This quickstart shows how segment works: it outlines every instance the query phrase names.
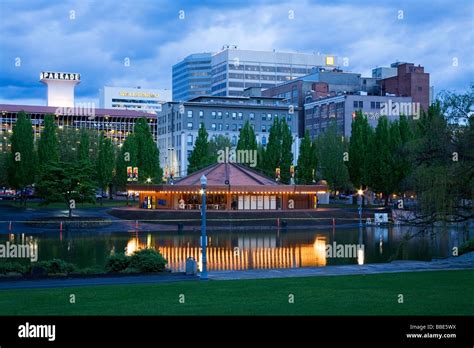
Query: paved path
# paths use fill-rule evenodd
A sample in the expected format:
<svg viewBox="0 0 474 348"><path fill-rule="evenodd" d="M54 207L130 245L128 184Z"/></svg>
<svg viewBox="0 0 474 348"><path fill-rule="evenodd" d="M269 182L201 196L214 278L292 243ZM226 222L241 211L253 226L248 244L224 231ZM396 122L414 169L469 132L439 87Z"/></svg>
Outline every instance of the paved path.
<svg viewBox="0 0 474 348"><path fill-rule="evenodd" d="M277 278L296 277L329 276L367 274L406 272L427 271L474 269L474 251L456 258L442 259L429 262L417 261L396 261L389 263L358 265L343 265L320 267L297 268L291 269L260 270L232 271L218 271L209 273L209 278L213 280L228 280L251 279Z"/></svg>
<svg viewBox="0 0 474 348"><path fill-rule="evenodd" d="M286 269L264 270L226 271L215 271L209 272L209 280L231 280L299 277L326 276L367 274L407 272L474 269L474 251L460 256L447 259L434 260L430 262L416 261L396 261L389 263L372 264L362 265L343 265L320 267ZM171 282L190 281L195 281L199 280L199 276L189 276L182 274L172 274L168 275L154 275L109 277L58 279L26 280L8 281L0 281L0 290L17 289L49 288L106 285L145 284L167 283Z"/></svg>

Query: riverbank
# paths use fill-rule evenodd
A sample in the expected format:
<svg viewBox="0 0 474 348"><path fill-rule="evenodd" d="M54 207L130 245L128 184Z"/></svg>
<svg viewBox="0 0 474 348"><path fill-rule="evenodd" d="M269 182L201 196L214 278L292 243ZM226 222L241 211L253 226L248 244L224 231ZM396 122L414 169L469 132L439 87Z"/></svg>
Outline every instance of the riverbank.
<svg viewBox="0 0 474 348"><path fill-rule="evenodd" d="M378 274L270 279L222 281L194 281L152 284L140 284L74 287L50 289L20 289L0 291L0 306L3 315L185 315L471 315L474 311L474 294L468 290L474 288L474 270L453 270L449 271L417 272ZM75 304L70 303L70 294L75 294Z"/></svg>

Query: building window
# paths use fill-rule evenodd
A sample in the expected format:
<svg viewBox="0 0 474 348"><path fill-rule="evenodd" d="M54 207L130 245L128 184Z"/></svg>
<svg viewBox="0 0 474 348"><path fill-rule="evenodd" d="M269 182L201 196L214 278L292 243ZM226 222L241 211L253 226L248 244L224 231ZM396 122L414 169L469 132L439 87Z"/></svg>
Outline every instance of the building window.
<svg viewBox="0 0 474 348"><path fill-rule="evenodd" d="M232 119L236 120L234 119L236 119L236 114L237 116L236 112L232 112Z"/></svg>
<svg viewBox="0 0 474 348"><path fill-rule="evenodd" d="M222 112L220 111L217 112L217 117L218 119L222 119Z"/></svg>
<svg viewBox="0 0 474 348"><path fill-rule="evenodd" d="M266 132L266 125L262 125L261 127L261 131L264 132Z"/></svg>
<svg viewBox="0 0 474 348"><path fill-rule="evenodd" d="M216 117L216 113L217 112L213 111L211 113L213 119L217 118Z"/></svg>
<svg viewBox="0 0 474 348"><path fill-rule="evenodd" d="M239 124L238 127L238 131L239 131L243 128L243 124Z"/></svg>
<svg viewBox="0 0 474 348"><path fill-rule="evenodd" d="M422 86L418 86L418 91L421 92L422 90Z"/></svg>
<svg viewBox="0 0 474 348"><path fill-rule="evenodd" d="M188 130L192 130L193 128L193 123L192 122L188 122L187 124L187 128Z"/></svg>
<svg viewBox="0 0 474 348"><path fill-rule="evenodd" d="M254 120L255 116L256 115L252 112L249 113L249 118L250 120Z"/></svg>
<svg viewBox="0 0 474 348"><path fill-rule="evenodd" d="M232 124L232 131L237 131L237 124Z"/></svg>
<svg viewBox="0 0 474 348"><path fill-rule="evenodd" d="M223 130L223 125L224 124L220 123L218 125L218 130L221 131Z"/></svg>
<svg viewBox="0 0 474 348"><path fill-rule="evenodd" d="M234 136L232 136L232 142L231 140L232 146L236 146L237 144L237 138L234 134Z"/></svg>
<svg viewBox="0 0 474 348"><path fill-rule="evenodd" d="M243 119L243 115L242 112L239 112L238 115L238 119Z"/></svg>
<svg viewBox="0 0 474 348"><path fill-rule="evenodd" d="M287 122L291 122L292 120L292 116L293 115L289 114L287 116Z"/></svg>
<svg viewBox="0 0 474 348"><path fill-rule="evenodd" d="M225 112L225 117L228 118L229 118L229 112Z"/></svg>
<svg viewBox="0 0 474 348"><path fill-rule="evenodd" d="M363 101L354 101L353 104L354 108L357 108L362 109L363 107Z"/></svg>
<svg viewBox="0 0 474 348"><path fill-rule="evenodd" d="M212 123L211 126L211 128L214 132L216 129L216 123Z"/></svg>
<svg viewBox="0 0 474 348"><path fill-rule="evenodd" d="M225 130L229 130L230 128L230 127L229 123L226 123L225 126Z"/></svg>
<svg viewBox="0 0 474 348"><path fill-rule="evenodd" d="M264 145L266 145L267 141L266 137L264 136L262 136L261 140L261 144Z"/></svg>
<svg viewBox="0 0 474 348"><path fill-rule="evenodd" d="M191 110L187 111L187 116L188 118L192 118L193 116L193 112L194 111Z"/></svg>
<svg viewBox="0 0 474 348"><path fill-rule="evenodd" d="M272 117L271 113L268 113L267 116L267 120L270 121L272 120Z"/></svg>
<svg viewBox="0 0 474 348"><path fill-rule="evenodd" d="M200 110L202 111L199 111L199 117L202 118L204 117L204 111Z"/></svg>
<svg viewBox="0 0 474 348"><path fill-rule="evenodd" d="M193 136L192 134L188 134L187 139L187 145L192 146L193 144Z"/></svg>
<svg viewBox="0 0 474 348"><path fill-rule="evenodd" d="M263 112L261 117L262 121L265 121L266 119L266 114L264 113Z"/></svg>

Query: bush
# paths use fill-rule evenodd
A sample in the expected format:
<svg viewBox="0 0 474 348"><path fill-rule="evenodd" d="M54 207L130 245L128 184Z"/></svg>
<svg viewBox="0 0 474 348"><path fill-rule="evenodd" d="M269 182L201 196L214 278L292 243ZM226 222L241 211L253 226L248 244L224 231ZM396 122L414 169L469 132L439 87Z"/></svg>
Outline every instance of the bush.
<svg viewBox="0 0 474 348"><path fill-rule="evenodd" d="M130 257L129 257L122 253L117 253L119 254L115 254L108 257L105 267L108 272L120 272L124 270L129 266L130 262Z"/></svg>
<svg viewBox="0 0 474 348"><path fill-rule="evenodd" d="M8 262L0 262L0 274L18 273L23 274L29 273L30 267L29 265L22 264L18 262L10 262L6 261Z"/></svg>
<svg viewBox="0 0 474 348"><path fill-rule="evenodd" d="M463 243L459 248L459 255L470 252L470 251L474 251L474 238L471 239Z"/></svg>
<svg viewBox="0 0 474 348"><path fill-rule="evenodd" d="M137 251L131 256L130 261L129 267L139 270L141 272L163 272L167 263L163 256L159 252L152 249L144 249Z"/></svg>
<svg viewBox="0 0 474 348"><path fill-rule="evenodd" d="M34 266L39 268L43 268L46 272L48 274L65 274L70 273L75 271L75 266L72 264L60 259L52 259L52 260L37 262Z"/></svg>

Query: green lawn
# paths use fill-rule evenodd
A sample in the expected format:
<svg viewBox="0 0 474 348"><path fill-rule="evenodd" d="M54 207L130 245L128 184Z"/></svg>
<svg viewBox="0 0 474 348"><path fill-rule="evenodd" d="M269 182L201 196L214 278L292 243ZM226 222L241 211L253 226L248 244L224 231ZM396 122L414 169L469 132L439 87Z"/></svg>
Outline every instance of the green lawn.
<svg viewBox="0 0 474 348"><path fill-rule="evenodd" d="M470 270L444 271L342 276L231 281L185 282L152 285L102 286L59 289L10 290L0 290L0 314L5 315L474 315L474 271ZM76 304L69 304L69 294L76 294ZM404 294L404 304L398 303L398 294ZM185 304L179 303L180 293L185 295ZM289 294L294 294L294 304L289 304Z"/></svg>

